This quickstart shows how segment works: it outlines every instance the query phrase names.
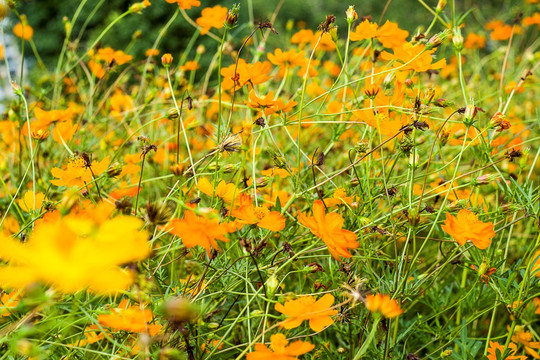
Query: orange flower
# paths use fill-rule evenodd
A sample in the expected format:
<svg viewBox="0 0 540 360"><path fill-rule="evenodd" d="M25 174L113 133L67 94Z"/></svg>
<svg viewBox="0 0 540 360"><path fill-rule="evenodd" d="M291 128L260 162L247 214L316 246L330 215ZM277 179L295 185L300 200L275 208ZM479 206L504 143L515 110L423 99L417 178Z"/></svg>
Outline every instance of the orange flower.
<svg viewBox="0 0 540 360"><path fill-rule="evenodd" d="M514 26L514 28L510 25L506 24L500 20L494 20L489 22L485 25L486 29L493 31L490 34L491 39L495 40L502 41L509 39L512 33L517 34L521 33L521 27L517 25Z"/></svg>
<svg viewBox="0 0 540 360"><path fill-rule="evenodd" d="M317 301L314 296L303 296L297 299L288 301L283 304L277 303L275 306L276 311L286 315L287 318L280 326L287 329L292 329L301 325L303 321L308 320L310 328L315 332L319 332L328 326L332 325L334 322L331 316L336 315L339 311L331 309L335 299L331 294L326 294Z"/></svg>
<svg viewBox="0 0 540 360"><path fill-rule="evenodd" d="M502 355L504 351L504 345L499 344L498 342L490 341L488 351L487 349L488 354L487 356L488 360L500 360ZM510 343L509 346L510 352L512 355L504 358L503 360L525 360L528 358L525 356L513 356L517 351L517 345L514 343Z"/></svg>
<svg viewBox="0 0 540 360"><path fill-rule="evenodd" d="M197 184L197 188L203 193L209 196L213 196L214 195L223 200L226 204L230 204L240 194L240 190L232 183L227 183L223 180L221 180L216 188L213 187L209 181L205 178L201 178Z"/></svg>
<svg viewBox="0 0 540 360"><path fill-rule="evenodd" d="M193 7L197 7L201 5L200 1L198 0L166 0L167 3L177 3L179 7L185 10L188 10L192 8Z"/></svg>
<svg viewBox="0 0 540 360"><path fill-rule="evenodd" d="M111 314L103 314L98 316L99 323L104 326L112 329L140 333L147 333L153 336L159 332L162 326L158 324L149 324L152 320L153 315L151 309L141 309L141 306L136 305L124 308L120 307L112 310Z"/></svg>
<svg viewBox="0 0 540 360"><path fill-rule="evenodd" d="M31 26L29 26L24 20L22 23L17 23L13 28L13 34L19 38L29 41L33 36L34 31Z"/></svg>
<svg viewBox="0 0 540 360"><path fill-rule="evenodd" d="M409 70L413 70L417 72L423 72L434 69L442 69L446 64L446 59L440 60L432 64L433 59L432 56L436 49L429 50L425 50L425 45L419 44L414 46L410 43L404 43L402 46L393 48L394 54L391 54L385 51L381 52L381 58L384 60L397 60L394 64L395 67L402 66L401 71ZM403 65L407 63L404 67Z"/></svg>
<svg viewBox="0 0 540 360"><path fill-rule="evenodd" d="M350 33L350 41L359 41L367 39L375 38L377 35L377 30L378 26L376 23L372 23L367 19L366 19L360 23L353 32Z"/></svg>
<svg viewBox="0 0 540 360"><path fill-rule="evenodd" d="M540 359L540 354L534 349L540 349L540 342L536 341L532 341L533 339L533 335L531 332L525 331L522 326L516 326L514 334L512 336L511 340L522 345L526 353L530 355L535 359Z"/></svg>
<svg viewBox="0 0 540 360"><path fill-rule="evenodd" d="M295 360L299 356L304 354L314 349L314 345L310 343L299 340L294 342L289 345L289 342L283 334L273 334L270 339L270 349L264 344L255 344L255 352L247 353L247 360Z"/></svg>
<svg viewBox="0 0 540 360"><path fill-rule="evenodd" d="M294 49L284 52L281 49L277 48L273 54L268 52L267 57L270 62L275 65L285 67L302 66L306 61L302 52L297 53Z"/></svg>
<svg viewBox="0 0 540 360"><path fill-rule="evenodd" d="M456 217L447 212L447 217L442 228L445 232L452 236L460 245L464 245L467 240L471 240L475 246L481 249L485 249L491 244L491 238L495 236L494 226L492 222L485 223L480 221L474 213L466 209L462 209L458 213Z"/></svg>
<svg viewBox="0 0 540 360"><path fill-rule="evenodd" d="M404 44L409 34L407 31L400 29L396 23L391 22L387 20L385 24L380 27L377 31L376 37L381 43L384 47L391 48L395 48L400 46Z"/></svg>
<svg viewBox="0 0 540 360"><path fill-rule="evenodd" d="M526 17L523 18L522 23L525 26L537 25L537 27L540 27L540 14L539 12L535 12L532 16Z"/></svg>
<svg viewBox="0 0 540 360"><path fill-rule="evenodd" d="M196 21L197 24L202 27L201 31L201 35L205 35L212 27L219 29L223 27L227 16L228 11L226 7L224 7L217 5L213 7L208 7L202 10L201 17L197 18Z"/></svg>
<svg viewBox="0 0 540 360"><path fill-rule="evenodd" d="M180 70L187 71L194 71L200 68L200 67L197 61L187 61L184 65L180 66Z"/></svg>
<svg viewBox="0 0 540 360"><path fill-rule="evenodd" d="M469 33L466 38L464 45L465 48L470 49L479 49L484 48L486 44L486 40L485 36L474 34L476 33Z"/></svg>
<svg viewBox="0 0 540 360"><path fill-rule="evenodd" d="M395 299L391 299L389 295L377 294L373 295L366 295L366 308L371 312L380 314L387 318L393 318L398 316L403 313L403 311Z"/></svg>
<svg viewBox="0 0 540 360"><path fill-rule="evenodd" d="M145 55L147 57L158 56L159 54L159 50L157 49L150 48L146 50Z"/></svg>
<svg viewBox="0 0 540 360"><path fill-rule="evenodd" d="M253 64L248 63L243 59L239 59L237 69L235 63L229 66L221 69L221 74L223 77L222 86L225 91L236 86L236 90L247 84L251 86L263 83L270 79L269 73L272 69L271 63L267 61L263 62L256 62ZM236 67L236 73L234 72Z"/></svg>
<svg viewBox="0 0 540 360"><path fill-rule="evenodd" d="M57 186L77 187L81 188L94 180L93 178L98 176L106 171L110 163L109 156L100 161L93 161L90 167L86 166L85 162L81 156L75 156L70 159L65 169L55 168L57 167L52 168L51 172L57 179L51 180L51 183Z"/></svg>
<svg viewBox="0 0 540 360"><path fill-rule="evenodd" d="M267 207L261 206L254 207L250 196L245 194L241 194L238 199L239 207L231 211L231 215L237 218L241 224L255 224L259 227L273 231L280 231L284 229L286 221L284 217L277 211L270 211Z"/></svg>
<svg viewBox="0 0 540 360"><path fill-rule="evenodd" d="M9 316L13 313L13 309L16 308L19 303L20 299L21 293L20 291L14 291L10 293L3 293L0 297L0 316L4 317Z"/></svg>
<svg viewBox="0 0 540 360"><path fill-rule="evenodd" d="M333 193L332 197L326 198L324 199L324 203L325 203L327 207L331 207L344 204L349 204L353 203L354 199L353 197L347 196L345 189L341 188L336 188Z"/></svg>
<svg viewBox="0 0 540 360"><path fill-rule="evenodd" d="M262 97L258 97L253 89L249 92L249 101L245 101L245 103L248 107L261 110L266 116L274 112L273 109L276 103L273 99L274 99L274 92L270 91L266 96Z"/></svg>
<svg viewBox="0 0 540 360"><path fill-rule="evenodd" d="M340 260L340 256L347 258L352 256L347 249L356 249L359 245L356 239L356 234L351 231L343 229L343 217L336 213L325 214L325 210L324 205L321 200L316 200L313 205L313 216L311 217L301 213L298 215L298 219L301 224L309 228L313 234L322 239L327 246L330 253L335 260Z"/></svg>
<svg viewBox="0 0 540 360"><path fill-rule="evenodd" d="M205 217L196 215L193 211L185 210L183 219L173 219L165 228L165 230L181 238L183 243L188 249L198 245L203 247L210 254L211 249L220 250L216 240L220 240L226 242L230 241L224 236L233 230L229 224L220 224L218 219L209 219Z"/></svg>
<svg viewBox="0 0 540 360"><path fill-rule="evenodd" d="M132 60L133 56L126 54L120 50L115 50L110 47L100 48L95 55L92 50L89 55L91 55L94 60L104 61L105 63L109 64L114 61L117 65L122 65Z"/></svg>
<svg viewBox="0 0 540 360"><path fill-rule="evenodd" d="M98 330L100 330L100 329L98 325L90 325L85 328L84 333L85 339L81 339L79 340L75 343L70 345L79 347L83 347L89 344L92 344L97 342L105 338L105 333Z"/></svg>

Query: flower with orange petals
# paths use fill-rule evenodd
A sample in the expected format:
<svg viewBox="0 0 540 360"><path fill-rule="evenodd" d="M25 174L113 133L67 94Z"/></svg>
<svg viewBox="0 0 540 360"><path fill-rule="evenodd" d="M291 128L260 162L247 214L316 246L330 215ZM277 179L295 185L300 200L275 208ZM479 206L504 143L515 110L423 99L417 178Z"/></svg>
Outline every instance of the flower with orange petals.
<svg viewBox="0 0 540 360"><path fill-rule="evenodd" d="M94 178L106 171L110 163L109 156L100 161L93 161L90 166L87 166L84 159L80 156L75 156L69 160L69 161L64 169L54 167L51 171L52 175L58 178L51 180L51 183L57 186L78 187L82 188L82 187L87 185L94 180Z"/></svg>
<svg viewBox="0 0 540 360"><path fill-rule="evenodd" d="M33 37L34 31L32 27L25 22L27 21L22 21L24 22L18 23L13 27L13 32L16 37L23 39L28 41L29 40Z"/></svg>
<svg viewBox="0 0 540 360"><path fill-rule="evenodd" d="M268 53L267 56L268 60L273 64L277 66L284 67L302 66L306 61L302 52L297 52L293 49L285 52L278 48L272 53Z"/></svg>
<svg viewBox="0 0 540 360"><path fill-rule="evenodd" d="M292 329L297 327L307 320L311 329L316 332L320 332L325 328L335 323L331 317L339 312L331 308L335 300L333 295L329 294L326 294L317 301L314 296L303 296L297 299L288 301L283 304L277 303L275 306L276 311L286 315L287 319L280 326L287 329Z"/></svg>
<svg viewBox="0 0 540 360"><path fill-rule="evenodd" d="M522 345L526 353L533 357L535 359L540 359L540 355L536 349L540 349L540 341L534 341L532 333L524 330L523 326L516 326L515 331L511 338L512 341Z"/></svg>
<svg viewBox="0 0 540 360"><path fill-rule="evenodd" d="M72 346L83 347L89 344L92 344L97 342L105 338L105 333L101 331L100 332L100 327L97 325L90 325L85 328L83 335L84 334L85 338L79 340L75 343L73 344L69 344Z"/></svg>
<svg viewBox="0 0 540 360"><path fill-rule="evenodd" d="M273 334L270 339L270 349L264 344L260 343L255 345L255 351L247 354L247 360L295 360L297 357L313 350L315 346L309 342L305 342L300 340L293 342L289 345L289 342L283 334Z"/></svg>
<svg viewBox="0 0 540 360"><path fill-rule="evenodd" d="M378 25L376 23L372 23L367 19L366 19L360 23L353 32L350 33L350 41L358 41L375 38L377 34Z"/></svg>
<svg viewBox="0 0 540 360"><path fill-rule="evenodd" d="M219 5L212 7L208 7L202 10L201 17L196 19L196 23L202 28L200 34L204 35L212 28L219 29L223 27L227 16L228 10L227 8Z"/></svg>
<svg viewBox="0 0 540 360"><path fill-rule="evenodd" d="M340 214L336 213L332 213L326 214L324 205L321 200L316 200L313 205L313 216L308 216L302 213L298 214L298 219L301 224L309 228L313 234L322 239L327 246L330 253L335 260L340 260L340 256L347 258L352 256L347 249L356 249L359 245L356 239L356 234L348 230L342 229L344 220Z"/></svg>
<svg viewBox="0 0 540 360"><path fill-rule="evenodd" d="M538 28L540 28L540 14L539 12L535 12L532 16L526 17L523 18L522 23L524 26L528 26L537 25Z"/></svg>
<svg viewBox="0 0 540 360"><path fill-rule="evenodd" d="M403 313L403 311L395 299L391 299L389 295L377 294L373 295L366 295L366 307L370 312L374 313L378 313L387 318L393 318L398 316Z"/></svg>
<svg viewBox="0 0 540 360"><path fill-rule="evenodd" d="M19 303L20 301L21 292L19 291L14 291L10 293L3 293L0 297L0 316L4 317L9 316L13 313L13 309L15 309Z"/></svg>
<svg viewBox="0 0 540 360"><path fill-rule="evenodd" d="M442 226L442 229L461 245L465 244L467 240L471 240L475 246L481 249L486 249L490 244L492 239L495 235L494 226L492 222L485 223L479 220L475 214L466 209L462 209L458 213L456 218L448 212L445 222Z"/></svg>
<svg viewBox="0 0 540 360"><path fill-rule="evenodd" d="M389 48L394 48L402 46L406 42L406 38L408 37L409 33L405 30L400 29L397 23L394 23L387 20L377 31L376 37L381 43L384 47Z"/></svg>
<svg viewBox="0 0 540 360"><path fill-rule="evenodd" d="M98 320L101 325L116 330L122 330L130 332L143 333L147 333L153 336L159 332L162 326L158 324L149 324L152 320L153 315L151 309L143 309L138 305L134 305L126 308L121 307L113 309L110 314L103 314L98 316Z"/></svg>
<svg viewBox="0 0 540 360"><path fill-rule="evenodd" d="M474 33L469 33L466 38L464 45L465 48L470 49L480 49L484 48L486 44L486 40L485 36L481 35L478 35Z"/></svg>
<svg viewBox="0 0 540 360"><path fill-rule="evenodd" d="M500 360L505 348L505 346L497 342L491 341L489 343L489 347L487 351L487 360ZM508 347L511 355L504 358L503 360L525 360L528 358L525 356L515 356L517 349L517 345L514 343L510 343Z"/></svg>
<svg viewBox="0 0 540 360"><path fill-rule="evenodd" d="M241 194L238 199L238 207L231 210L231 215L236 218L240 224L249 224L256 225L261 228L267 229L273 231L282 231L285 227L285 218L277 211L270 211L266 206L254 206L250 196L245 194Z"/></svg>
<svg viewBox="0 0 540 360"><path fill-rule="evenodd" d="M180 8L186 10L188 10L192 8L193 7L198 7L201 5L200 0L166 0L167 3L177 3Z"/></svg>
<svg viewBox="0 0 540 360"><path fill-rule="evenodd" d="M232 231L232 227L227 224L220 223L217 218L207 218L203 216L198 216L194 211L186 210L183 219L173 219L164 229L182 239L182 243L189 249L198 245L203 247L209 254L212 248L219 251L220 249L216 240L220 240L224 242L230 241L224 236Z"/></svg>
<svg viewBox="0 0 540 360"><path fill-rule="evenodd" d="M197 61L187 61L185 64L179 67L181 71L194 71L200 68L200 67Z"/></svg>
<svg viewBox="0 0 540 360"><path fill-rule="evenodd" d="M251 90L249 94L249 101L245 101L246 105L251 108L260 110L262 113L263 111L266 116L274 112L273 109L275 105L274 96L274 92L270 91L267 95L263 97L263 96L259 97L256 95L254 90Z"/></svg>
<svg viewBox="0 0 540 360"><path fill-rule="evenodd" d="M227 67L221 69L221 74L223 78L222 86L225 91L235 87L237 91L238 89L247 84L251 86L263 83L270 79L269 73L272 69L271 63L267 61L251 63L247 63L244 59L240 58L237 65L233 64Z"/></svg>

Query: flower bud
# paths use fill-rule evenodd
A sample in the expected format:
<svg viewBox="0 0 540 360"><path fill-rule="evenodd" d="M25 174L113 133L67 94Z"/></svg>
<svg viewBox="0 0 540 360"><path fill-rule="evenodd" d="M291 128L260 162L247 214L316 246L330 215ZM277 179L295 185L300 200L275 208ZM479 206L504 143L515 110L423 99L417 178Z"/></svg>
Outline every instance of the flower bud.
<svg viewBox="0 0 540 360"><path fill-rule="evenodd" d="M225 24L228 29L232 29L236 24L237 23L239 14L240 6L239 4L234 4L232 8L228 10L228 13L225 22Z"/></svg>
<svg viewBox="0 0 540 360"><path fill-rule="evenodd" d="M442 12L447 4L447 0L439 0L436 8L436 12L438 13Z"/></svg>
<svg viewBox="0 0 540 360"><path fill-rule="evenodd" d="M461 36L461 32L458 27L457 29L454 30L453 39L452 37L453 44L457 52L461 52L463 49L464 39L462 35Z"/></svg>
<svg viewBox="0 0 540 360"><path fill-rule="evenodd" d="M490 183L496 179L497 177L496 175L490 174L479 175L476 179L473 180L473 185L485 185Z"/></svg>
<svg viewBox="0 0 540 360"><path fill-rule="evenodd" d="M349 24L352 24L358 17L353 5L349 6L346 12L346 19Z"/></svg>
<svg viewBox="0 0 540 360"><path fill-rule="evenodd" d="M162 65L167 68L172 64L173 60L173 58L171 54L170 53L166 53L161 57Z"/></svg>
<svg viewBox="0 0 540 360"><path fill-rule="evenodd" d="M266 281L265 286L268 293L267 294L269 298L272 298L279 286L279 281L275 275L271 275Z"/></svg>

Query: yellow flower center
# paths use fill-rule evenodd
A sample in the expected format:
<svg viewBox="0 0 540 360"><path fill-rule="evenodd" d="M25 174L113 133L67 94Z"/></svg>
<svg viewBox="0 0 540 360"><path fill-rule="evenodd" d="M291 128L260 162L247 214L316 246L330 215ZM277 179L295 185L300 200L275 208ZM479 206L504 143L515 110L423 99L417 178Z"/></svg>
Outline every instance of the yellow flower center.
<svg viewBox="0 0 540 360"><path fill-rule="evenodd" d="M260 206L258 206L254 211L254 215L260 220L261 220L266 217L269 213L269 211L266 207Z"/></svg>
<svg viewBox="0 0 540 360"><path fill-rule="evenodd" d="M345 198L347 195L345 189L341 188L336 188L333 195L334 198Z"/></svg>
<svg viewBox="0 0 540 360"><path fill-rule="evenodd" d="M77 156L71 159L68 164L68 168L72 168L70 169L77 168L81 168L85 167L85 163L83 159L82 158Z"/></svg>

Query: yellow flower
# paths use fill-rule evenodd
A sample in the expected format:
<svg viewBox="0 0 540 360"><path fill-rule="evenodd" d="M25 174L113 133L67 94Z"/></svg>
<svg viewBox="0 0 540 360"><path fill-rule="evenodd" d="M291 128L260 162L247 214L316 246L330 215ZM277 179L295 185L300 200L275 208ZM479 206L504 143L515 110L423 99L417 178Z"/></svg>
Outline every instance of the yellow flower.
<svg viewBox="0 0 540 360"><path fill-rule="evenodd" d="M35 197L33 191L28 191L24 193L23 199L19 199L18 202L19 205L23 211L30 212L35 210L39 210L41 207L45 198L44 194L40 192L35 193Z"/></svg>
<svg viewBox="0 0 540 360"><path fill-rule="evenodd" d="M7 263L0 267L0 283L2 287L21 288L35 282L41 282L65 293L73 293L88 287L93 291L100 293L113 293L126 289L133 281L132 273L118 266L146 258L150 252L147 232L140 230L144 222L134 217L122 216L100 222L84 213L82 216L71 215L49 222L41 222L37 225L27 241L22 243L15 239L0 235L0 258Z"/></svg>
<svg viewBox="0 0 540 360"><path fill-rule="evenodd" d="M109 156L100 161L93 161L90 167L86 166L84 159L80 156L74 156L68 163L65 169L56 168L52 168L51 172L57 179L51 180L51 183L58 186L77 187L81 188L94 180L94 176L96 177L106 171L110 163Z"/></svg>
<svg viewBox="0 0 540 360"><path fill-rule="evenodd" d="M240 190L236 188L235 184L229 183L227 184L224 180L220 181L217 187L215 189L206 178L201 178L197 184L197 188L203 193L209 196L214 195L223 200L227 204L229 204L239 196Z"/></svg>

